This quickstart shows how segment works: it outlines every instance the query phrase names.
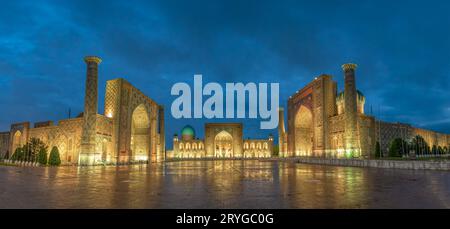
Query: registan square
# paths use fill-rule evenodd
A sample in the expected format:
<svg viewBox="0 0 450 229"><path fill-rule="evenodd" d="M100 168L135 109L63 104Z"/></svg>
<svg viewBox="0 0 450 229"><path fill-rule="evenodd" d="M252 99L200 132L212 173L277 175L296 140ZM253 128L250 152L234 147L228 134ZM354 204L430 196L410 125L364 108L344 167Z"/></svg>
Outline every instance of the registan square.
<svg viewBox="0 0 450 229"><path fill-rule="evenodd" d="M319 209L449 209L450 205L450 35L449 3L442 1L433 4L416 1L405 3L385 1L327 1L320 3L309 1L280 2L268 1L163 1L146 2L106 1L38 2L7 1L0 11L0 209Z"/></svg>

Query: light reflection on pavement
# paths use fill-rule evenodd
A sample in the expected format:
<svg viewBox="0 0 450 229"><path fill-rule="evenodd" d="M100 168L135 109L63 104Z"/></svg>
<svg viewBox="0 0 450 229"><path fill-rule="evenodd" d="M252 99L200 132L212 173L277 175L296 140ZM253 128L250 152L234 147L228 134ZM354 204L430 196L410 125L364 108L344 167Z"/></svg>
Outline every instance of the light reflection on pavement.
<svg viewBox="0 0 450 229"><path fill-rule="evenodd" d="M245 161L183 161L158 164L111 167L75 167L41 168L0 166L0 208L213 208L450 208L450 172L442 171L421 171L310 165L279 162Z"/></svg>

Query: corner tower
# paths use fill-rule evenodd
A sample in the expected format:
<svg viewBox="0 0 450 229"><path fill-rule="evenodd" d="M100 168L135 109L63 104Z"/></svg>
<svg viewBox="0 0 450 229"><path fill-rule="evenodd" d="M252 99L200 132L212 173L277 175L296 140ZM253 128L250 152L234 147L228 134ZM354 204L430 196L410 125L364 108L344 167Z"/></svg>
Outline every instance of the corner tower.
<svg viewBox="0 0 450 229"><path fill-rule="evenodd" d="M85 97L83 119L83 125L81 145L81 151L79 160L79 164L84 165L90 165L94 164L97 157L101 156L95 152L96 140L96 118L98 111L98 66L102 60L98 57L94 56L88 56L84 58L84 60L87 66L86 82L85 89Z"/></svg>
<svg viewBox="0 0 450 229"><path fill-rule="evenodd" d="M344 72L344 79L345 83L344 92L344 106L345 114L344 112L345 124L345 139L344 137L345 142L346 156L359 156L360 153L359 150L358 131L357 126L357 94L355 78L355 70L357 67L357 65L352 63L342 64L342 68Z"/></svg>

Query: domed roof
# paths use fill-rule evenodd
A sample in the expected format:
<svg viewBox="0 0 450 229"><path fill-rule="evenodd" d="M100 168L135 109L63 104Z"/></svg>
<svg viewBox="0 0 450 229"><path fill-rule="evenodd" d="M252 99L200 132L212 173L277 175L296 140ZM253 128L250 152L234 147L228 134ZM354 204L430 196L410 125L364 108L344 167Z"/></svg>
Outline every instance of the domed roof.
<svg viewBox="0 0 450 229"><path fill-rule="evenodd" d="M181 133L182 136L192 136L194 139L195 135L195 132L193 127L189 125L186 125L186 126L182 128Z"/></svg>

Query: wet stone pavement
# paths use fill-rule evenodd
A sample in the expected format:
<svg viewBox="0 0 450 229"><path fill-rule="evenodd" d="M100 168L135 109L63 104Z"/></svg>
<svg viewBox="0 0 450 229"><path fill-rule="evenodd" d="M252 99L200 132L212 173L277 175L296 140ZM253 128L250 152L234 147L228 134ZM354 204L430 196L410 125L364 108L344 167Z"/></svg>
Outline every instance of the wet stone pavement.
<svg viewBox="0 0 450 229"><path fill-rule="evenodd" d="M43 168L0 166L0 208L450 208L450 171L422 171L328 166L261 161L179 161L159 164L110 167L73 167Z"/></svg>

